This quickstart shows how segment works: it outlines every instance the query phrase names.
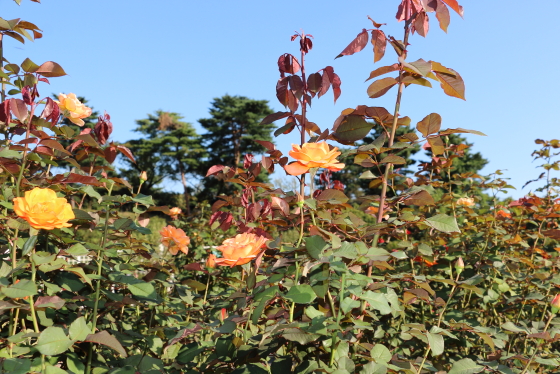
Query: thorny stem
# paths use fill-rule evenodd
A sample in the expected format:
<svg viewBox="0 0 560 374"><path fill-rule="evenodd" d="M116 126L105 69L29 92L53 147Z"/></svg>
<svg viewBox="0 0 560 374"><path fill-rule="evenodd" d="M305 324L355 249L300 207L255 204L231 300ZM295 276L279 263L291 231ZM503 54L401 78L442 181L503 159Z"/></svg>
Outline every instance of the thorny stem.
<svg viewBox="0 0 560 374"><path fill-rule="evenodd" d="M534 351L532 355L521 373L521 374L525 374L536 355L542 343L536 346ZM551 313L549 318L547 322L543 331L543 335L546 332L551 322L551 321L555 315L555 313Z"/></svg>
<svg viewBox="0 0 560 374"><path fill-rule="evenodd" d="M339 295L339 309L336 318L336 323L338 327L342 316L342 304L344 297L346 278L346 271L342 273L341 284ZM333 330L331 341L331 347L329 367L333 367L334 361L335 346L336 346L338 332Z"/></svg>
<svg viewBox="0 0 560 374"><path fill-rule="evenodd" d="M107 242L108 227L109 223L110 211L110 206L107 206L105 218L104 229L101 246L97 253L97 261L98 265L97 270L97 275L100 276L102 272L103 260L103 253L105 249ZM101 280L97 278L95 293L95 297L92 320L92 334L94 334L97 326L99 300L100 296ZM85 373L90 374L91 370L91 366L93 355L93 343L91 343L89 348L88 355L88 359L86 368ZM113 185L110 183L108 191L108 196L110 196L112 191Z"/></svg>
<svg viewBox="0 0 560 374"><path fill-rule="evenodd" d="M21 181L23 177L23 173L26 167L28 151L29 149L29 145L26 141L21 164L16 184L16 197L21 197L20 191L20 187ZM26 133L25 139L30 139L30 129L32 120L36 106L33 102L31 105L31 109L29 113L28 118ZM34 89L36 90L36 86Z"/></svg>

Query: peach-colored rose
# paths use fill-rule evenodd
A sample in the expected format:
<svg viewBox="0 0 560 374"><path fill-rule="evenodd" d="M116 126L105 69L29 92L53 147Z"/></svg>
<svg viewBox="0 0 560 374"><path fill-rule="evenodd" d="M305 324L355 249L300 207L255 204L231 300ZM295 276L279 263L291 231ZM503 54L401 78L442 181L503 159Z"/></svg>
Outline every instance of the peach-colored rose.
<svg viewBox="0 0 560 374"><path fill-rule="evenodd" d="M215 268L216 266L216 256L214 254L210 254L207 259L206 263L206 267L211 268Z"/></svg>
<svg viewBox="0 0 560 374"><path fill-rule="evenodd" d="M68 221L74 219L75 216L70 205L65 198L58 198L55 191L48 188L41 189L37 187L30 191L26 191L24 197L17 197L13 199L14 209L15 213L20 217L26 220L33 227L37 229L42 229L51 230L56 228L71 227Z"/></svg>
<svg viewBox="0 0 560 374"><path fill-rule="evenodd" d="M215 259L215 265L234 267L232 266L246 264L258 256L262 251L267 239L262 236L258 236L252 233L242 233L244 234L239 234L233 238L225 239L221 246L217 247L216 249L222 252L222 257Z"/></svg>
<svg viewBox="0 0 560 374"><path fill-rule="evenodd" d="M473 198L469 198L463 197L457 200L456 204L462 206L471 207L475 205L474 199Z"/></svg>
<svg viewBox="0 0 560 374"><path fill-rule="evenodd" d="M177 207L174 207L170 209L168 215L172 217L173 219L177 219L177 218L182 212L182 210L181 209Z"/></svg>
<svg viewBox="0 0 560 374"><path fill-rule="evenodd" d="M77 98L75 94L71 93L67 95L61 93L58 97L59 101L57 103L61 111L63 116L69 119L70 121L79 126L83 126L85 122L81 119L91 116L93 110L80 102Z"/></svg>
<svg viewBox="0 0 560 374"><path fill-rule="evenodd" d="M168 248L169 252L173 255L177 254L179 250L188 255L188 247L190 244L190 239L185 233L182 229L179 229L169 225L160 230L161 242L164 246Z"/></svg>
<svg viewBox="0 0 560 374"><path fill-rule="evenodd" d="M308 172L310 168L325 168L332 171L338 171L344 168L345 164L341 163L335 158L342 153L338 151L338 147L333 147L331 150L327 143L325 141L317 143L306 143L301 146L292 144L292 149L289 153L289 155L297 160L297 161L283 167L289 175L300 175Z"/></svg>
<svg viewBox="0 0 560 374"><path fill-rule="evenodd" d="M140 174L140 180L144 182L148 180L147 172L146 171L142 171Z"/></svg>

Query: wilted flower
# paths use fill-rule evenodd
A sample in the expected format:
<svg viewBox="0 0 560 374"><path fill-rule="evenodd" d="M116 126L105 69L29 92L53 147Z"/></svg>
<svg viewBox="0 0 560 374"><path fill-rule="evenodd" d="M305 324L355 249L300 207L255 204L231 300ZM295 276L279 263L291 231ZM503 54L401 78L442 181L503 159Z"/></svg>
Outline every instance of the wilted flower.
<svg viewBox="0 0 560 374"><path fill-rule="evenodd" d="M168 214L174 219L177 219L178 215L179 215L183 212L182 211L181 209L177 207L174 207L170 209Z"/></svg>
<svg viewBox="0 0 560 374"><path fill-rule="evenodd" d="M456 204L462 206L470 207L475 205L474 199L473 198L469 198L463 197L457 200Z"/></svg>
<svg viewBox="0 0 560 374"><path fill-rule="evenodd" d="M292 144L292 149L288 154L297 160L297 161L283 167L289 175L300 175L308 172L312 168L325 168L331 171L338 171L344 168L345 164L339 162L336 158L342 153L338 151L338 147L334 147L330 149L328 144L325 141L317 143L306 143L301 146Z"/></svg>
<svg viewBox="0 0 560 374"><path fill-rule="evenodd" d="M206 267L211 268L215 268L216 266L216 256L214 254L210 254L207 259L206 263Z"/></svg>
<svg viewBox="0 0 560 374"><path fill-rule="evenodd" d="M168 248L169 252L173 255L177 254L179 250L188 255L188 247L190 244L190 239L185 233L182 229L179 229L169 225L160 230L161 242L164 246Z"/></svg>
<svg viewBox="0 0 560 374"><path fill-rule="evenodd" d="M37 229L42 229L51 230L56 228L71 227L68 221L74 219L75 216L70 205L65 198L58 198L55 191L48 188L41 189L37 187L30 191L26 191L24 197L17 197L13 199L14 209L15 213L20 217L26 220L33 227Z"/></svg>
<svg viewBox="0 0 560 374"><path fill-rule="evenodd" d="M59 101L57 103L61 111L63 116L69 119L70 121L79 126L83 126L85 122L81 119L91 116L93 110L80 102L77 98L75 94L71 93L67 95L61 93L58 97Z"/></svg>
<svg viewBox="0 0 560 374"><path fill-rule="evenodd" d="M222 258L215 258L215 265L228 266L232 267L236 265L242 265L247 263L256 258L258 254L260 254L267 240L265 237L256 235L252 233L242 233L244 234L239 234L233 238L225 239L221 246L217 247L216 249L222 252Z"/></svg>

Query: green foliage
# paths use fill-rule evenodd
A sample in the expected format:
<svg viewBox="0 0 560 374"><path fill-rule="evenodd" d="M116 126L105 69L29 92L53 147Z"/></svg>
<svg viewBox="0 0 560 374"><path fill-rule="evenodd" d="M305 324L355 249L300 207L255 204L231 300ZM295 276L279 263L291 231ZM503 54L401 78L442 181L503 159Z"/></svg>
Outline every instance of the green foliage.
<svg viewBox="0 0 560 374"><path fill-rule="evenodd" d="M317 188L310 180L321 166L333 165L306 152L297 162L313 162L308 173L298 176L299 191L284 191L259 181L261 170L285 167L287 158L269 142L263 150L249 140L254 136L266 142L271 127L256 124L269 111L265 102L227 96L216 100L208 124L206 157L195 130L175 113L158 112L136 123L143 138L127 143L136 153L136 165L129 147L103 142L98 134L84 136L62 125L51 101L37 97L38 78L64 75L64 70L55 62L6 66L4 80L15 88L0 105L1 131L5 141L0 151L0 246L4 252L0 266L0 373L274 373L393 374L556 373L560 364L559 276L560 214L558 140L536 140L541 148L533 153L545 171L535 180L545 183L537 192L506 204L497 197L511 187L497 172L487 179L475 174L486 160L460 146L459 134L480 132L462 129L441 130L441 116L431 112L412 129L408 118L393 116L384 108L363 106L343 111L333 131L323 130L305 118L308 105L332 88L335 101L341 93L340 80L330 65L306 76L304 62L287 53L279 57L278 99L290 111L270 114L264 122L288 118L281 133L299 129L302 143L335 139L347 143L363 139L372 127L385 129L347 152L378 181L373 195L343 188L323 173ZM374 99L397 87L396 109L400 104L402 89L410 83L430 87L427 78L439 83L445 94L464 99L464 85L458 72L433 61L406 62L405 48L412 30L426 37L427 12L434 11L441 28L447 29L449 8L462 15L462 9L455 1L443 0L410 11L415 3L405 1L396 18L406 23L403 42L386 37L378 23L372 33L375 62L384 56L386 44L391 42L399 63L372 71L370 78L398 71L398 77L373 82L367 93ZM241 187L241 193L220 196L217 202L193 204L192 214L173 215L144 192L155 189L162 179L196 174L206 160L220 162L210 174ZM132 182L102 173L96 161L111 163L120 151L137 170L123 171ZM414 174L397 174L397 167L408 165L419 144L428 141L432 157ZM36 26L15 20L0 20L0 32L16 38ZM365 30L337 57L353 55L366 47L370 34ZM38 202L25 194L37 186L57 192L57 198ZM314 47L309 35L295 34L303 57ZM241 152L268 153L259 164L248 156L241 165ZM50 168L61 161L75 166L73 173ZM75 217L59 224L61 213L72 206ZM353 186L357 173L350 166L345 183ZM180 198L188 208L191 185ZM24 143L8 146L20 134L25 134ZM224 154L217 151L226 143L234 146ZM148 169L148 180L133 179ZM233 129L226 129L227 120L238 121ZM360 200L361 206L352 206L350 196ZM491 191L492 196L477 195L474 191ZM213 266L209 255L219 256ZM349 124L361 124L355 132Z"/></svg>

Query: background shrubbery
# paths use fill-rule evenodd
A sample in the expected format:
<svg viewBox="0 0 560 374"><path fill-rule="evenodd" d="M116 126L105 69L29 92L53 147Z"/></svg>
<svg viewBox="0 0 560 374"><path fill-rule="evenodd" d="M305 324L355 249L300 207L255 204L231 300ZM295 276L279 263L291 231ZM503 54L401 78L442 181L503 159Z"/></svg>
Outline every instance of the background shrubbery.
<svg viewBox="0 0 560 374"><path fill-rule="evenodd" d="M382 59L388 47L396 52L395 64L373 69L367 95L374 99L397 90L394 109L360 105L343 111L330 130L307 119L309 105L332 91L335 101L341 94L341 79L331 65L314 71L304 59L313 50L312 36L301 33L291 36L300 53L280 55L277 96L286 111L274 113L264 101L229 95L214 99L209 118L200 121L209 132L201 136L176 113L158 111L137 123L142 138L123 144L109 141L112 128L109 116L39 94L37 88L66 73L56 62L35 63L28 59L19 65L3 61L0 113L2 144L0 151L0 246L3 252L0 267L0 372L13 373L364 373L555 373L559 368L560 306L558 269L560 200L556 172L559 168L559 140L536 140L538 148L532 155L543 170L535 193L515 200L502 197L511 188L498 172L489 176L478 175L486 161L460 134L483 134L476 129L442 129L442 118L435 112L414 121L399 112L406 85L440 86L447 95L464 99L464 83L459 73L433 60L407 61L409 38L428 35L429 13L445 30L450 11L463 12L455 0L420 1L403 0L396 15L405 28L402 41L385 35L382 23L363 30L338 57L359 53L372 41L375 62ZM75 218L40 229L19 207L36 187L51 189L71 205ZM38 27L26 21L0 19L0 33L7 38L41 38ZM273 145L273 136L298 132L302 151L285 155ZM305 173L293 177L295 189L271 184L270 173L305 169ZM181 182L181 193L166 193L158 188L168 178ZM308 143L332 143L329 150L311 151ZM417 162L413 155L423 152L429 160ZM39 220L54 218L48 208ZM52 205L42 201L37 210Z"/></svg>

